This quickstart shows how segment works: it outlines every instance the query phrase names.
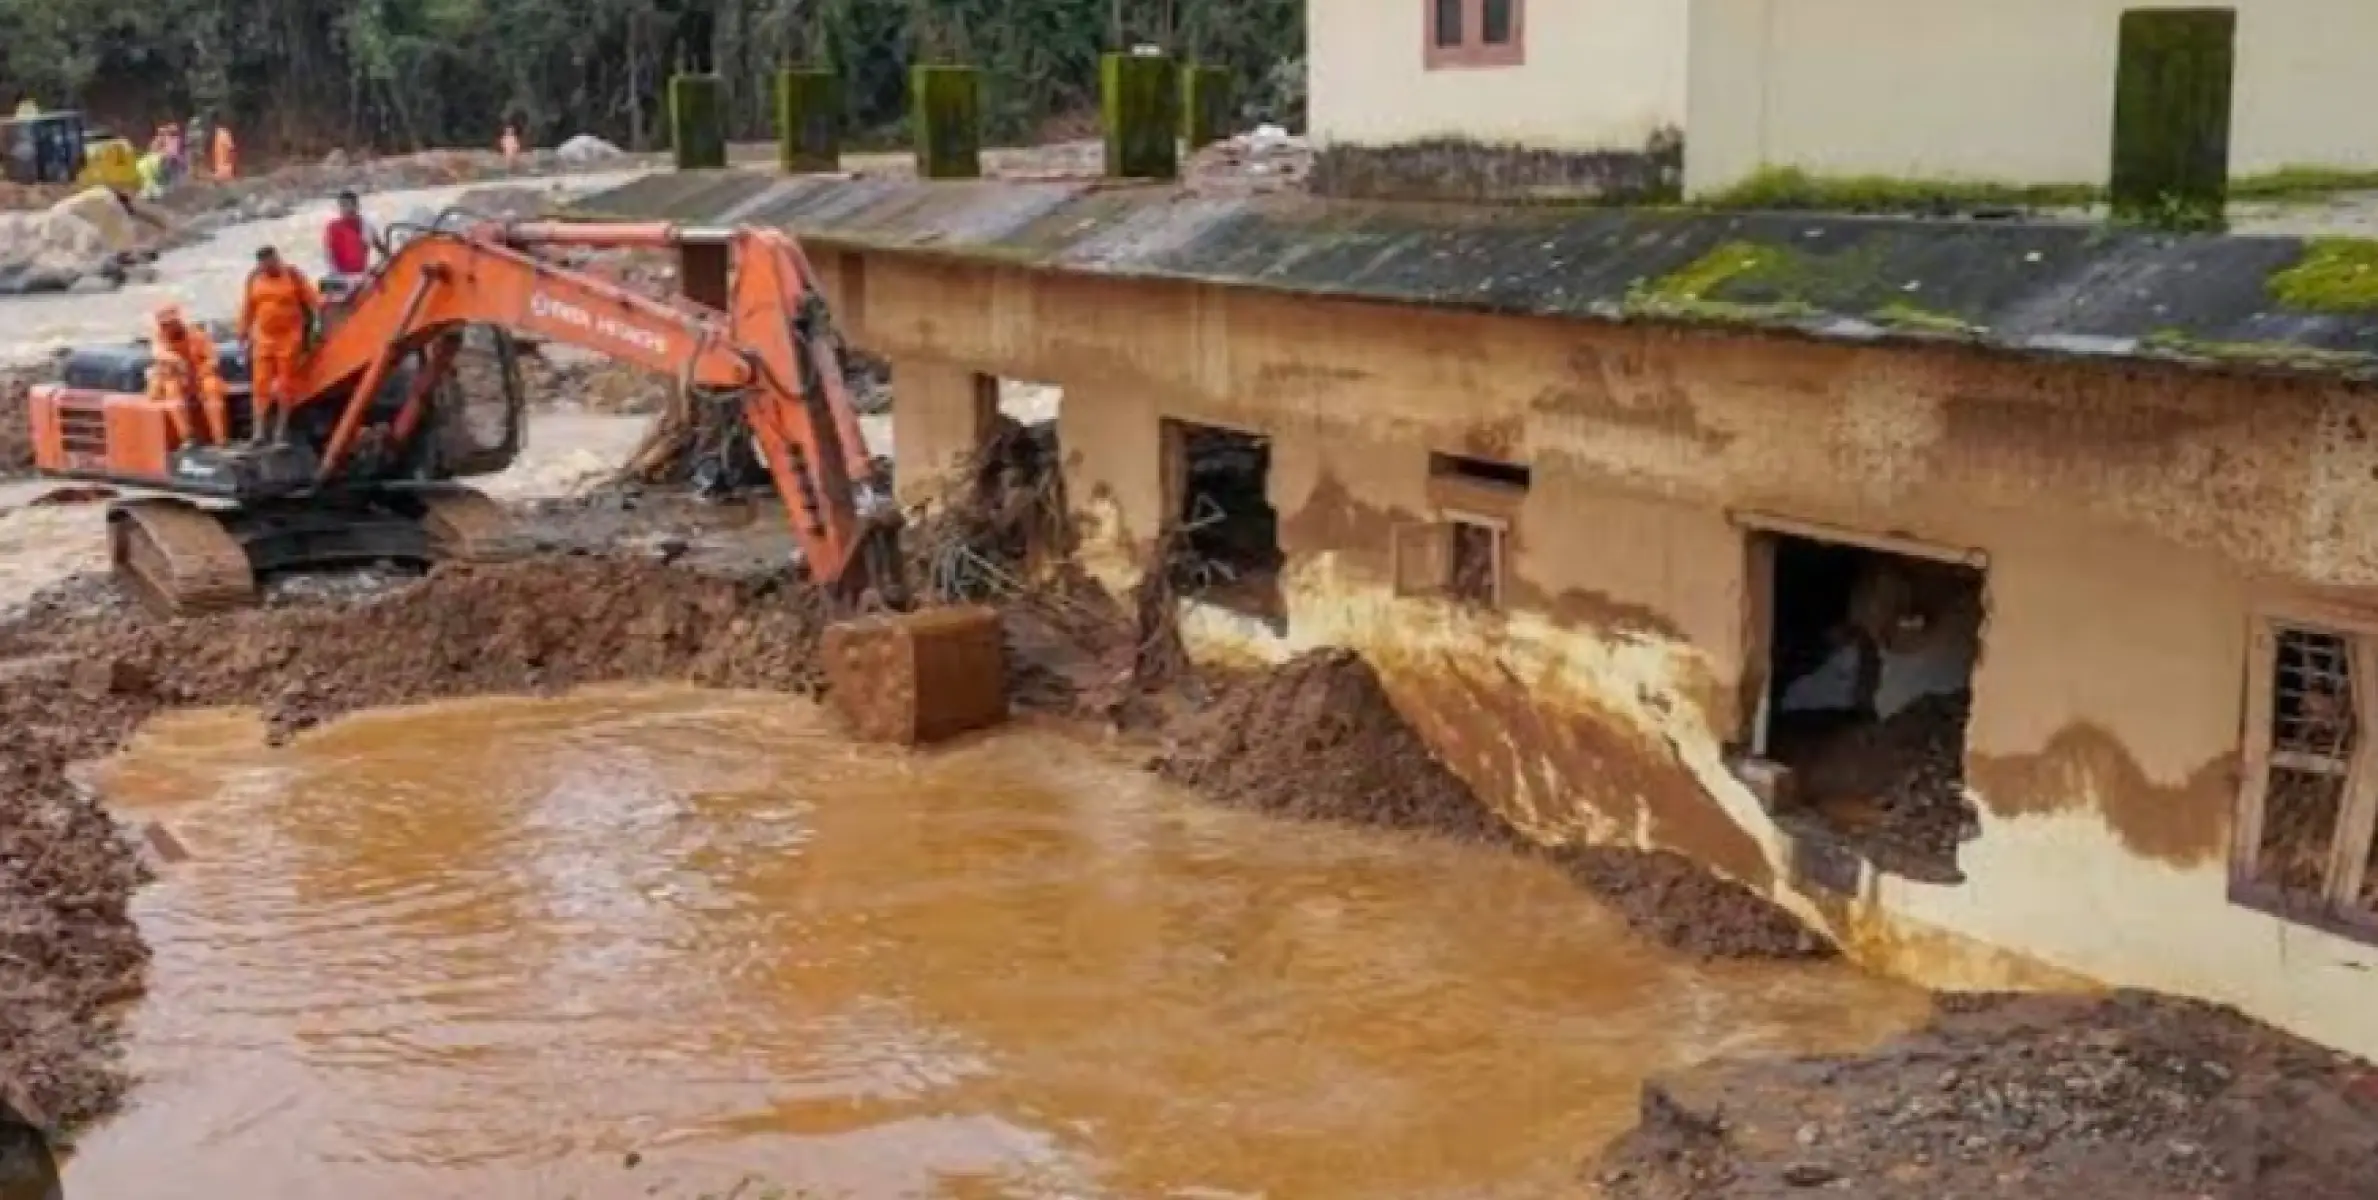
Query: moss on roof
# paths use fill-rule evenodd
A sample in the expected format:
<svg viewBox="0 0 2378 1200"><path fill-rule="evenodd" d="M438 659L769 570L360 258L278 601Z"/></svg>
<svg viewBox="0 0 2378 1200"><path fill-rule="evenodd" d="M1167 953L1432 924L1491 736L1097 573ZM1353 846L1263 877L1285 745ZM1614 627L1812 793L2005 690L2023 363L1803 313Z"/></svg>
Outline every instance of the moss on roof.
<svg viewBox="0 0 2378 1200"><path fill-rule="evenodd" d="M1047 270L1203 281L1302 293L1550 316L1745 325L1856 340L1957 338L2014 351L2168 358L2199 364L2378 376L2378 243L2156 233L2077 222L1954 220L1676 209L1508 208L1331 201L1300 195L1200 197L1169 186L779 176L754 170L655 175L581 202L582 215L702 224L769 223L818 244L972 258ZM2255 347L2254 354L2207 354L2205 347Z"/></svg>

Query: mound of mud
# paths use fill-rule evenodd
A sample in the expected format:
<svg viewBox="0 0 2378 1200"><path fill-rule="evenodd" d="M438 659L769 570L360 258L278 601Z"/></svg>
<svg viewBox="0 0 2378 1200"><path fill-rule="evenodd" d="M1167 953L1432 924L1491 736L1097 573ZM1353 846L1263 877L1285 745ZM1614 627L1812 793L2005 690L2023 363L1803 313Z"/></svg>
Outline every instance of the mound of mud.
<svg viewBox="0 0 2378 1200"><path fill-rule="evenodd" d="M1436 832L1478 839L1501 837L1502 826L1457 777L1444 768L1394 709L1371 666L1351 650L1329 649L1305 654L1275 670L1240 681L1171 731L1168 749L1154 764L1157 773L1220 803L1292 818Z"/></svg>
<svg viewBox="0 0 2378 1200"><path fill-rule="evenodd" d="M2378 1157L2378 1075L2369 1064L2331 1054L2223 1008L2137 993L2105 997L1947 997L1932 1024L1860 1056L1713 1063L1646 1087L1639 1126L1606 1149L1592 1170L1613 1200L1765 1200L1817 1191L1882 1200L1972 1196L2086 1196L2099 1200L2193 1197L2343 1200L2378 1194L2370 1172Z"/></svg>
<svg viewBox="0 0 2378 1200"><path fill-rule="evenodd" d="M251 612L209 622L180 622L121 633L98 632L74 652L129 668L154 682L159 700L176 705L251 705L261 709L276 732L295 731L361 709L466 695L555 693L591 683L673 678L710 686L763 688L815 695L821 686L813 655L820 628L814 595L782 579L738 581L678 570L648 559L543 558L498 566L453 565L432 573L419 584L353 607L318 606Z"/></svg>
<svg viewBox="0 0 2378 1200"><path fill-rule="evenodd" d="M1566 847L1548 855L1582 885L1616 910L1634 929L1671 948L1697 958L1799 959L1831 957L1837 949L1778 906L1738 883L1712 874L1680 855L1665 851L1645 851L1616 847Z"/></svg>
<svg viewBox="0 0 2378 1200"><path fill-rule="evenodd" d="M648 560L551 558L497 566L452 566L368 603L260 610L209 620L156 623L126 612L61 622L35 606L19 629L0 630L0 646L47 652L0 665L0 728L0 911L0 1080L18 1081L20 1102L48 1122L76 1126L111 1109L125 1084L111 1056L117 1033L113 1003L137 994L146 954L126 907L142 876L138 857L97 803L68 781L69 764L105 755L160 708L181 705L254 705L280 735L364 708L480 694L542 694L599 682L664 679L815 694L815 594L772 580L729 580L676 570Z"/></svg>
<svg viewBox="0 0 2378 1200"><path fill-rule="evenodd" d="M1393 707L1372 667L1351 650L1333 649L1308 653L1272 671L1245 678L1223 689L1208 706L1172 725L1167 750L1152 765L1159 774L1221 804L1293 818L1422 831L1522 847L1524 843L1439 761ZM1695 957L1801 958L1828 956L1834 949L1776 905L1737 883L1716 878L1676 854L1617 847L1565 848L1546 855L1647 937Z"/></svg>

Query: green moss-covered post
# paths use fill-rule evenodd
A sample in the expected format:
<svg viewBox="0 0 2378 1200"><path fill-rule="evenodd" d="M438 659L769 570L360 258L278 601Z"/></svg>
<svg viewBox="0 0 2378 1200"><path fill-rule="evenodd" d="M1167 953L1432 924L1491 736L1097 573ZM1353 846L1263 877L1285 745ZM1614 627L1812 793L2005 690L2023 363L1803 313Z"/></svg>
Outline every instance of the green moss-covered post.
<svg viewBox="0 0 2378 1200"><path fill-rule="evenodd" d="M677 170L721 168L726 167L726 99L724 78L714 74L679 74L671 78L668 91L670 136Z"/></svg>
<svg viewBox="0 0 2378 1200"><path fill-rule="evenodd" d="M671 78L668 89L669 131L677 170L713 169L726 167L725 90L723 78L713 74L680 74ZM693 301L719 310L729 306L729 260L725 245L685 245L678 250L680 292Z"/></svg>
<svg viewBox="0 0 2378 1200"><path fill-rule="evenodd" d="M920 177L931 179L976 178L981 175L980 154L981 109L979 75L971 66L921 65L910 68L911 133Z"/></svg>
<svg viewBox="0 0 2378 1200"><path fill-rule="evenodd" d="M2222 225L2228 185L2236 15L2229 9L2170 9L2126 11L2121 18L2110 186L2111 207L2115 218L2171 228L2212 228Z"/></svg>
<svg viewBox="0 0 2378 1200"><path fill-rule="evenodd" d="M1227 68L1195 63L1183 68L1180 75L1181 91L1182 140L1188 150L1193 152L1228 136L1233 102L1232 78Z"/></svg>
<svg viewBox="0 0 2378 1200"><path fill-rule="evenodd" d="M840 163L841 87L839 76L829 69L789 68L780 70L776 81L776 121L780 168L788 175L835 171Z"/></svg>
<svg viewBox="0 0 2378 1200"><path fill-rule="evenodd" d="M1168 179L1178 176L1178 134L1183 123L1180 112L1181 92L1172 58L1158 54L1108 53L1101 60L1101 89L1106 175L1113 178Z"/></svg>

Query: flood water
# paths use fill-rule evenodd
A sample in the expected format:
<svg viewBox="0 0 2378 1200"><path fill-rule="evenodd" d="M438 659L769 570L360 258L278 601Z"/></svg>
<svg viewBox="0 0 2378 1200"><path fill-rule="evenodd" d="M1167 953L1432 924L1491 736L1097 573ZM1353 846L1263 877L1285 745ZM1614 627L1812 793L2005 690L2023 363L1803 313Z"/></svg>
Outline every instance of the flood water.
<svg viewBox="0 0 2378 1200"><path fill-rule="evenodd" d="M128 818L164 818L193 852L138 901L157 958L129 1051L141 1079L126 1114L88 1135L68 1171L68 1194L112 1197L395 1197L772 1196L1466 1198L1575 1195L1579 1162L1631 1121L1641 1077L1711 1055L1856 1048L1918 1020L1921 996L1838 967L1697 966L1645 945L1551 870L1499 854L1388 835L1283 824L1199 805L1135 770L1121 753L1034 730L918 757L847 745L807 706L779 697L652 689L537 701L487 701L360 717L272 751L245 717L187 713L160 721L96 779Z"/></svg>

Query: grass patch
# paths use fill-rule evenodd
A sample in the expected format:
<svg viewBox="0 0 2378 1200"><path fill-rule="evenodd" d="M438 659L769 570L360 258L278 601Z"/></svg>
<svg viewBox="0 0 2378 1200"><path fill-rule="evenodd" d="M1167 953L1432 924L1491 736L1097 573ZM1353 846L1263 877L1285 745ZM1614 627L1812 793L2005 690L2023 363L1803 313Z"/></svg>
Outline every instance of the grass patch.
<svg viewBox="0 0 2378 1200"><path fill-rule="evenodd" d="M1873 319L1880 324L1894 329L1948 336L1969 337L1979 332L1977 327L1953 315L1934 311L1903 302L1895 302L1885 305L1872 314Z"/></svg>
<svg viewBox="0 0 2378 1200"><path fill-rule="evenodd" d="M2332 371L2367 367L2372 364L2369 356L2347 351L2337 351L2284 342L2237 342L2200 339L2177 329L2160 329L2142 339L2145 348L2162 354L2208 362Z"/></svg>
<svg viewBox="0 0 2378 1200"><path fill-rule="evenodd" d="M2308 242L2303 257L2293 266L2272 275L2265 285L2272 298L2286 307L2300 311L2345 314L2359 314L2378 311L2378 241L2353 238L2331 238Z"/></svg>
<svg viewBox="0 0 2378 1200"><path fill-rule="evenodd" d="M2229 189L2230 198L2242 200L2286 200L2317 199L2341 193L2359 191L2378 191L2378 170L2355 170L2309 166L2286 166L2275 171L2232 178Z"/></svg>
<svg viewBox="0 0 2378 1200"><path fill-rule="evenodd" d="M1881 176L1828 177L1811 174L1799 168L1764 168L1732 187L1698 200L1706 208L1869 213L1941 213L1983 208L2049 208L2086 206L2100 201L2105 193L2100 186L2081 184L2014 184L1980 181L1912 180Z"/></svg>

